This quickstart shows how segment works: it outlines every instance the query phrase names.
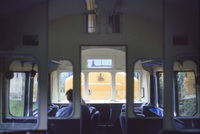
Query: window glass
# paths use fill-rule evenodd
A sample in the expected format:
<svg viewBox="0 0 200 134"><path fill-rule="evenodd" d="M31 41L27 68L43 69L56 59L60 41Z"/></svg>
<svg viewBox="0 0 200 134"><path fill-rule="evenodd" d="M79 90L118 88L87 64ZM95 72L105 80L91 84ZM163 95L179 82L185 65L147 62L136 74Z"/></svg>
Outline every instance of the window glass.
<svg viewBox="0 0 200 134"><path fill-rule="evenodd" d="M134 86L134 90L133 88L134 94L134 100L138 100L139 98L139 82L140 84L139 77L139 73L138 72L134 72L134 78L133 76Z"/></svg>
<svg viewBox="0 0 200 134"><path fill-rule="evenodd" d="M14 77L10 80L10 84L9 97L9 110L11 115L14 116L24 116L24 105L25 99L24 101L25 93L25 86L26 74L21 72L16 72L15 74L14 72Z"/></svg>
<svg viewBox="0 0 200 134"><path fill-rule="evenodd" d="M163 100L164 98L163 99L164 88L163 83L164 85L163 80L163 76L164 78L163 73L164 72L159 72L157 73L158 87L158 101L159 107L163 108Z"/></svg>
<svg viewBox="0 0 200 134"><path fill-rule="evenodd" d="M89 81L88 85L89 89L89 99L94 100L106 100L110 99L111 95L111 74L107 72L93 72L89 73Z"/></svg>
<svg viewBox="0 0 200 134"><path fill-rule="evenodd" d="M139 103L148 102L149 100L149 95L150 97L149 92L149 76L150 76L149 72L144 69L144 63L146 63L146 61L150 62L150 60L140 60L135 63L133 78L134 88L134 101L135 103Z"/></svg>
<svg viewBox="0 0 200 134"><path fill-rule="evenodd" d="M14 71L8 71L5 76L9 83L8 92L9 101L7 103L9 107L7 114L7 116L26 117L36 116L38 111L38 74L37 69L38 71L37 62L29 57L21 57L20 56L21 60L13 60L9 65L9 69Z"/></svg>
<svg viewBox="0 0 200 134"><path fill-rule="evenodd" d="M126 73L124 72L120 72L116 73L116 99L126 99ZM133 92L134 90L134 100L137 100L139 97L139 73L135 72L134 75L133 79L134 83L134 87Z"/></svg>
<svg viewBox="0 0 200 134"><path fill-rule="evenodd" d="M197 110L196 107L196 95L195 80L195 76L194 72L176 72L176 88L178 100L178 107L177 111L179 116L190 116L195 114Z"/></svg>
<svg viewBox="0 0 200 134"><path fill-rule="evenodd" d="M111 68L112 66L112 60L110 59L88 59L87 63L89 68Z"/></svg>
<svg viewBox="0 0 200 134"><path fill-rule="evenodd" d="M73 76L72 78L73 73L71 72L63 72L61 74L60 72L60 77L59 81L60 79L59 88L59 92L61 94L59 94L61 102L63 100L66 100L65 95L65 94L69 89L73 89Z"/></svg>
<svg viewBox="0 0 200 134"><path fill-rule="evenodd" d="M111 16L109 16L108 21L109 21L108 24L108 32L111 33L120 33L120 15L119 14L115 14Z"/></svg>
<svg viewBox="0 0 200 134"><path fill-rule="evenodd" d="M64 103L68 102L66 98L65 94L69 89L73 89L73 78L72 63L67 60L50 60L51 66L49 66L49 70L54 69L51 74L51 84L50 82L51 90L51 102L54 103ZM56 67L56 71L55 69Z"/></svg>
<svg viewBox="0 0 200 134"><path fill-rule="evenodd" d="M116 99L120 99L118 100L122 99L126 99L126 73L124 72L119 72L117 73L116 74Z"/></svg>
<svg viewBox="0 0 200 134"><path fill-rule="evenodd" d="M32 100L33 104L33 110L36 110L38 107L37 99L38 93L38 74L37 72L34 78L34 80L33 84L34 82L33 87L33 102Z"/></svg>
<svg viewBox="0 0 200 134"><path fill-rule="evenodd" d="M86 20L87 24L86 27L87 33L97 33L98 30L97 27L98 29L97 24L97 15L95 14L89 14L87 15L86 16Z"/></svg>

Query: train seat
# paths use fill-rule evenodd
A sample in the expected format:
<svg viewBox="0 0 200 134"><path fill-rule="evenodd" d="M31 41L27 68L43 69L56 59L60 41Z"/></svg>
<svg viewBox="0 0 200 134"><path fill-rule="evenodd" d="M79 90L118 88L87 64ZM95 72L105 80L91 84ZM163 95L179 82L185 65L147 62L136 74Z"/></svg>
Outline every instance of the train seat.
<svg viewBox="0 0 200 134"><path fill-rule="evenodd" d="M145 116L146 117L163 117L163 111L162 110L151 105L145 105L147 106L143 106L143 108L142 112Z"/></svg>
<svg viewBox="0 0 200 134"><path fill-rule="evenodd" d="M98 126L100 119L100 112L99 111L95 111L95 112L91 117L91 122L90 127L89 134L95 134L97 131Z"/></svg>
<svg viewBox="0 0 200 134"><path fill-rule="evenodd" d="M91 116L96 112L96 108L92 106L89 107L90 114Z"/></svg>
<svg viewBox="0 0 200 134"><path fill-rule="evenodd" d="M54 106L49 106L48 109L48 116L53 117L55 116L57 111L58 111L59 107L56 105L52 105Z"/></svg>
<svg viewBox="0 0 200 134"><path fill-rule="evenodd" d="M125 134L125 120L126 116L125 118L125 112L121 112L120 115L119 119L120 121L121 129L123 133L124 134Z"/></svg>

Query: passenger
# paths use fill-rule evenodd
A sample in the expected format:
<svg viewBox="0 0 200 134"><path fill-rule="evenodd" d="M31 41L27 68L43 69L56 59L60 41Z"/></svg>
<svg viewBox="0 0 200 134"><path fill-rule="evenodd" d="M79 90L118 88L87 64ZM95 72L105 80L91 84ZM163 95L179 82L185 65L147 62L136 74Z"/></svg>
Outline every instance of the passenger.
<svg viewBox="0 0 200 134"><path fill-rule="evenodd" d="M66 117L70 116L73 110L73 106L72 102L73 98L73 91L74 90L70 89L65 93L67 94L65 94L68 101L69 101L69 105L67 107L63 107L56 112L56 117Z"/></svg>
<svg viewBox="0 0 200 134"><path fill-rule="evenodd" d="M71 115L73 110L73 102L72 104L73 98L73 91L74 90L70 89L65 93L67 94L65 94L68 101L69 101L69 105L66 107L64 107L58 110L56 114L56 117L67 117ZM88 108L84 100L81 100L82 112L82 134L88 134L89 129L88 124L90 124L90 113Z"/></svg>

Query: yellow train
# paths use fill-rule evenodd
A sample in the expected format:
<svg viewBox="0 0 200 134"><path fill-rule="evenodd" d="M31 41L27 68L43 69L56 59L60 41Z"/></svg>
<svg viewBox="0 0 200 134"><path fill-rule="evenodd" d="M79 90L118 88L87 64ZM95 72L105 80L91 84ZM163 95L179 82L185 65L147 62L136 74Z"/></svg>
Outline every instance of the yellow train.
<svg viewBox="0 0 200 134"><path fill-rule="evenodd" d="M89 100L107 100L111 98L111 89L112 85L111 74L108 72L91 72L90 74L89 72L88 83L88 88ZM123 72L118 72L115 77L116 83L115 82L116 92L116 96L115 98L119 100L122 100L126 98L126 74ZM69 89L73 88L73 75L65 79L65 91L66 93ZM134 98L135 100L139 98L139 81L138 79L134 77ZM84 97L84 75L82 72L81 77L81 95L83 99Z"/></svg>

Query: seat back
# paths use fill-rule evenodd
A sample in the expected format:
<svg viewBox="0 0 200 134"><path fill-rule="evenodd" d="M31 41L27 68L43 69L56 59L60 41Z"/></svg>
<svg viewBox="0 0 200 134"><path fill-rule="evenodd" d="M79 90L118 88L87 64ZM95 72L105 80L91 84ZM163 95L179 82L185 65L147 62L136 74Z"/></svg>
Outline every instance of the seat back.
<svg viewBox="0 0 200 134"><path fill-rule="evenodd" d="M148 106L143 106L143 113L145 116L146 117L163 117L163 111L162 110L155 107L151 105L146 105Z"/></svg>
<svg viewBox="0 0 200 134"><path fill-rule="evenodd" d="M96 111L91 117L90 131L90 133L88 134L95 134L97 131L98 126L100 119L100 112L98 111Z"/></svg>
<svg viewBox="0 0 200 134"><path fill-rule="evenodd" d="M91 116L96 112L96 108L92 106L89 107L90 114Z"/></svg>
<svg viewBox="0 0 200 134"><path fill-rule="evenodd" d="M82 134L88 134L89 130L88 124L90 124L91 120L90 121L91 115L90 117L90 112L87 106L82 105L82 121L81 119L82 125Z"/></svg>
<svg viewBox="0 0 200 134"><path fill-rule="evenodd" d="M125 134L125 112L121 112L120 115L119 120L120 118L120 123L123 134Z"/></svg>

